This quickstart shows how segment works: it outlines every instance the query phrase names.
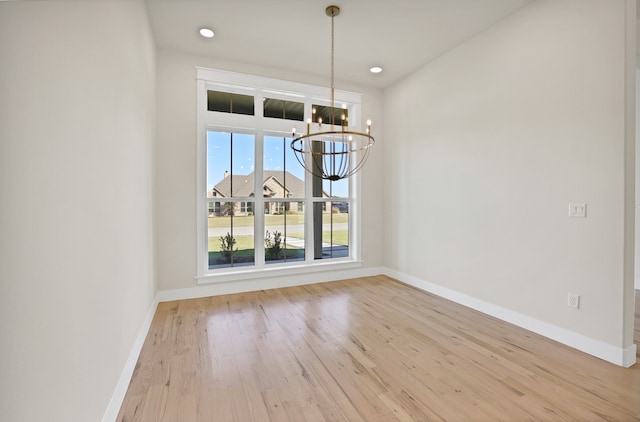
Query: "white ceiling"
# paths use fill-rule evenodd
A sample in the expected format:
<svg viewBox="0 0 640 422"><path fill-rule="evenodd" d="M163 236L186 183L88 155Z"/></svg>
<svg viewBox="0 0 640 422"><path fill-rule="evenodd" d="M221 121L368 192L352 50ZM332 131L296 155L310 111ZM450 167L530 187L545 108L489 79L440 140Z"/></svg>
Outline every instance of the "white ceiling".
<svg viewBox="0 0 640 422"><path fill-rule="evenodd" d="M335 76L337 81L353 81L377 87L385 87L411 73L436 57L460 44L533 0L240 0L147 0L148 11L157 46L161 48L205 55L227 60L250 63L280 69L292 69L307 74L330 77L331 19L325 15L325 7L336 3L341 9L341 14L335 18ZM217 35L211 39L204 39L197 32L203 25L212 28ZM373 75L367 70L374 65L381 65L384 69L383 74Z"/></svg>

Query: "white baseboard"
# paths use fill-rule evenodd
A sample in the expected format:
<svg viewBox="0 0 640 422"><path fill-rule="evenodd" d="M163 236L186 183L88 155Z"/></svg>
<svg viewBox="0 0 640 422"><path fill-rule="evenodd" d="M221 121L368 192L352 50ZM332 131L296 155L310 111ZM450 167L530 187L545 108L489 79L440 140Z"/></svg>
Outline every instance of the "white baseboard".
<svg viewBox="0 0 640 422"><path fill-rule="evenodd" d="M122 404L138 360L143 345L148 333L159 302L156 295L139 330L138 334L135 340L111 399L103 416L102 422L115 422Z"/></svg>
<svg viewBox="0 0 640 422"><path fill-rule="evenodd" d="M623 354L622 359L622 363L623 364L619 365L627 368L632 366L636 364L637 354L637 346L638 345L634 344L633 345L627 348L622 350Z"/></svg>
<svg viewBox="0 0 640 422"><path fill-rule="evenodd" d="M385 274L402 282L489 315L546 337L586 353L623 367L630 367L636 363L636 345L623 349L536 319L516 312L481 300L401 272L385 268Z"/></svg>

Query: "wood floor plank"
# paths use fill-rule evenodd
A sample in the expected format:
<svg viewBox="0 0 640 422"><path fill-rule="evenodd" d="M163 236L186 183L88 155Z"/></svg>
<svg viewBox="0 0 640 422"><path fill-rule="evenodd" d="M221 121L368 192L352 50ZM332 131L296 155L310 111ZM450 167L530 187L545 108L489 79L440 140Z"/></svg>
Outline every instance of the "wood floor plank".
<svg viewBox="0 0 640 422"><path fill-rule="evenodd" d="M161 422L279 421L306 422L337 421L446 421L453 420L484 421L543 420L547 421L640 420L640 366L621 368L504 322L405 285L383 275L336 282L161 303L155 315L118 417L118 421ZM636 294L636 342L640 344L640 292Z"/></svg>

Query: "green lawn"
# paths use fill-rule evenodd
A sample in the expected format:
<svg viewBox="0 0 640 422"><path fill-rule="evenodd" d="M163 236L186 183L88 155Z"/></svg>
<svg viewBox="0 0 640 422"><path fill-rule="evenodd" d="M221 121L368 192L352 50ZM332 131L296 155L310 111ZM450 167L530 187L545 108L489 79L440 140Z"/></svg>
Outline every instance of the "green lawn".
<svg viewBox="0 0 640 422"><path fill-rule="evenodd" d="M254 247L254 236L235 236L236 244L234 248L238 248L238 253L244 253L249 250L253 251ZM348 245L348 230L333 231L333 245ZM221 244L219 237L209 237L208 242L209 251L214 252L219 252ZM331 232L327 231L323 231L323 243L330 243L331 239ZM287 235L291 238L303 239L303 233L292 233ZM288 248L294 249L290 245Z"/></svg>
<svg viewBox="0 0 640 422"><path fill-rule="evenodd" d="M333 239L331 239L331 231L323 231L322 238L323 243L331 243L331 240L333 240L333 245L341 245L348 246L348 230L343 230L339 231L333 231ZM288 233L288 237L292 238L303 239L303 233Z"/></svg>
<svg viewBox="0 0 640 422"><path fill-rule="evenodd" d="M231 226L231 217L226 216L222 217L208 217L208 228L225 228ZM254 225L254 216L233 216L233 225L236 227L249 227ZM323 223L326 224L331 222L331 216L333 216L333 223L348 223L348 213L339 213L337 214L323 214ZM265 226L280 225L284 222L284 215L265 215ZM287 214L287 225L302 225L304 222L304 214Z"/></svg>
<svg viewBox="0 0 640 422"><path fill-rule="evenodd" d="M236 244L234 248L237 248L239 253L245 251L249 249L254 250L254 236L235 236ZM219 252L221 244L219 237L208 237L208 251L214 251Z"/></svg>
<svg viewBox="0 0 640 422"><path fill-rule="evenodd" d="M253 241L254 237L252 236L235 236L236 243L233 250L238 249L237 254L244 256L253 256L254 245ZM220 238L218 237L208 237L208 249L210 252L219 253L221 245ZM293 250L297 248L291 246L287 246L287 249ZM299 237L294 235L289 235L292 237L303 238L299 233ZM336 238L334 233L334 243Z"/></svg>
<svg viewBox="0 0 640 422"><path fill-rule="evenodd" d="M331 239L331 231L323 231L323 243L331 243L334 245L343 245L348 246L348 230L343 230L339 231L333 231L333 239Z"/></svg>
<svg viewBox="0 0 640 422"><path fill-rule="evenodd" d="M235 236L236 243L234 247L233 258L235 263L249 262L253 262L254 260L255 253L253 241L253 236ZM220 251L221 242L219 237L211 237L208 239L209 251L209 265L225 265L224 257ZM285 258L289 260L295 259L304 258L304 249L293 248L289 246L286 250L283 248L281 261Z"/></svg>
<svg viewBox="0 0 640 422"><path fill-rule="evenodd" d="M233 254L234 262L239 263L246 263L253 262L255 254L254 243L254 236L244 235L235 236L236 243L233 250L238 249ZM209 261L210 265L224 265L225 263L222 253L220 251L221 244L219 236L215 236L208 239ZM209 217L208 222L209 228L226 228L230 227L231 217ZM238 216L233 218L233 223L234 227L250 227L254 225L254 216ZM348 230L333 231L333 245L348 245ZM296 259L304 257L304 249L297 249L287 245L287 249L282 251L286 254L286 259ZM264 217L267 230L271 226L278 225L282 225L284 219L282 215L268 215ZM300 225L304 224L304 215L287 215L287 226L292 225ZM348 223L348 213L341 213L339 214L333 214L333 223ZM323 231L323 243L331 243L331 231ZM299 232L297 233L287 233L289 238L304 239L304 234ZM323 223L330 223L331 219L331 214L323 214Z"/></svg>

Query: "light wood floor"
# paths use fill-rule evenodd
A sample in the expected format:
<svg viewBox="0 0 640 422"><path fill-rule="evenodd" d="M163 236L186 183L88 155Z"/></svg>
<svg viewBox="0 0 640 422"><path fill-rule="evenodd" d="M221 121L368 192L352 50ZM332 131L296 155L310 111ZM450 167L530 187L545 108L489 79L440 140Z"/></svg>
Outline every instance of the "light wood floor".
<svg viewBox="0 0 640 422"><path fill-rule="evenodd" d="M640 290L635 290L635 312L634 335L634 340L636 347L637 365L640 365Z"/></svg>
<svg viewBox="0 0 640 422"><path fill-rule="evenodd" d="M543 421L640 420L640 364L626 370L495 319L399 283L383 276L240 294L161 303L152 324L117 421L298 421ZM640 315L636 312L636 327L640 327Z"/></svg>

